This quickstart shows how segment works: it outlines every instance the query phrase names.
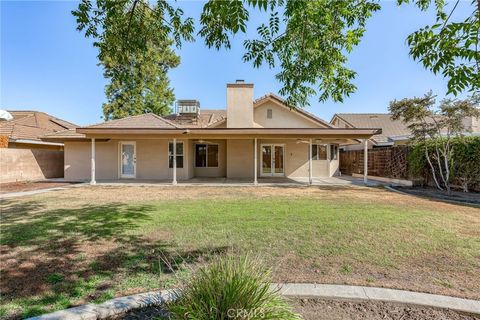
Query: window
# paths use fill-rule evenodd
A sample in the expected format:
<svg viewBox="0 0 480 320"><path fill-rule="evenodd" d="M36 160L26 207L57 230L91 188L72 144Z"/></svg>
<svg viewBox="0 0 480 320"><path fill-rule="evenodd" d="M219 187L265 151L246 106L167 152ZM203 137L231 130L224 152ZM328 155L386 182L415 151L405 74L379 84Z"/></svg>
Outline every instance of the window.
<svg viewBox="0 0 480 320"><path fill-rule="evenodd" d="M330 160L337 160L338 156L338 145L330 145Z"/></svg>
<svg viewBox="0 0 480 320"><path fill-rule="evenodd" d="M312 160L327 160L327 146L325 145L312 144Z"/></svg>
<svg viewBox="0 0 480 320"><path fill-rule="evenodd" d="M177 142L176 145L176 167L179 168L183 168L183 163L184 157L183 150L184 150L183 146L183 142ZM169 148L168 152L169 158L169 168L173 168L173 142L169 142Z"/></svg>
<svg viewBox="0 0 480 320"><path fill-rule="evenodd" d="M195 167L218 167L218 144L195 144Z"/></svg>
<svg viewBox="0 0 480 320"><path fill-rule="evenodd" d="M273 115L273 110L271 109L267 109L267 119L272 119Z"/></svg>

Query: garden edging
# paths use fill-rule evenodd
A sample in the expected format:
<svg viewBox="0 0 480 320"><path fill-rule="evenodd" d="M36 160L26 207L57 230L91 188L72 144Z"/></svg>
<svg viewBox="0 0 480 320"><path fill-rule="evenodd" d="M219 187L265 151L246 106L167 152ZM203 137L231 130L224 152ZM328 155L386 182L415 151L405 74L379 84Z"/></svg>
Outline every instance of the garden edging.
<svg viewBox="0 0 480 320"><path fill-rule="evenodd" d="M480 314L480 301L454 297L401 290L372 287L341 285L287 283L272 285L283 295L288 297L307 298L340 299L382 301L387 302L409 304L430 307L449 309L470 314ZM172 300L175 295L173 290L164 290L144 293L112 299L101 304L88 304L35 317L28 319L33 320L92 320L103 319L122 314L130 310L161 304Z"/></svg>

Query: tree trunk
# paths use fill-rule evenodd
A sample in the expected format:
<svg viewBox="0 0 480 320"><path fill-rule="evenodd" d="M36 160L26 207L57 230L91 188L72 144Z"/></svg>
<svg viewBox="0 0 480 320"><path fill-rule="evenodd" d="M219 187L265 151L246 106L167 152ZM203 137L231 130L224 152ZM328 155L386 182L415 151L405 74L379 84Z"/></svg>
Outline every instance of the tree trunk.
<svg viewBox="0 0 480 320"><path fill-rule="evenodd" d="M435 169L431 161L428 153L428 149L426 145L425 146L425 156L430 166L432 172L432 176L436 185L439 190L443 190L443 189L440 185L438 181L436 176Z"/></svg>

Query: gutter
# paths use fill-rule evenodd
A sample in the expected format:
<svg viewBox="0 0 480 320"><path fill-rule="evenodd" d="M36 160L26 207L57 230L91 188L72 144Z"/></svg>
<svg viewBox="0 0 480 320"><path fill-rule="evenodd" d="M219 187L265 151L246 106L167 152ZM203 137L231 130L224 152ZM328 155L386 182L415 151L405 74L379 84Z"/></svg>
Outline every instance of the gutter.
<svg viewBox="0 0 480 320"><path fill-rule="evenodd" d="M9 142L14 143L34 144L39 145L43 145L60 146L64 146L64 144L63 143L51 142L39 141L35 140L23 139L9 139Z"/></svg>

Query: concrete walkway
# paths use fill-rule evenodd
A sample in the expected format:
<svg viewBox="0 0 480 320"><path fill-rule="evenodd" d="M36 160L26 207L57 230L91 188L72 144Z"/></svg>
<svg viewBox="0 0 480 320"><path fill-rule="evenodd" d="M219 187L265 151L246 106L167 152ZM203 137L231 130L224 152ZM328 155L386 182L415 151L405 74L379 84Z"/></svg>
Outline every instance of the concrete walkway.
<svg viewBox="0 0 480 320"><path fill-rule="evenodd" d="M58 190L63 190L71 188L84 186L88 183L78 183L74 184L58 187L49 188L32 190L28 191L15 192L0 194L0 200L18 197L34 195Z"/></svg>
<svg viewBox="0 0 480 320"><path fill-rule="evenodd" d="M312 284L278 284L277 286L283 296L295 297L332 299L344 299L365 300L380 301L418 305L431 307L444 308L464 312L476 314L480 314L480 301L447 296L392 289L371 287L340 285Z"/></svg>
<svg viewBox="0 0 480 320"><path fill-rule="evenodd" d="M281 294L287 297L304 298L338 299L379 301L409 304L439 308L444 308L472 314L480 314L480 301L446 296L391 289L358 286L338 285L312 284L274 284L273 288L278 289ZM174 298L174 291L170 290L145 293L113 299L98 305L92 304L88 304L32 318L29 320L90 320L103 319L124 313L133 309L157 305L170 301Z"/></svg>

